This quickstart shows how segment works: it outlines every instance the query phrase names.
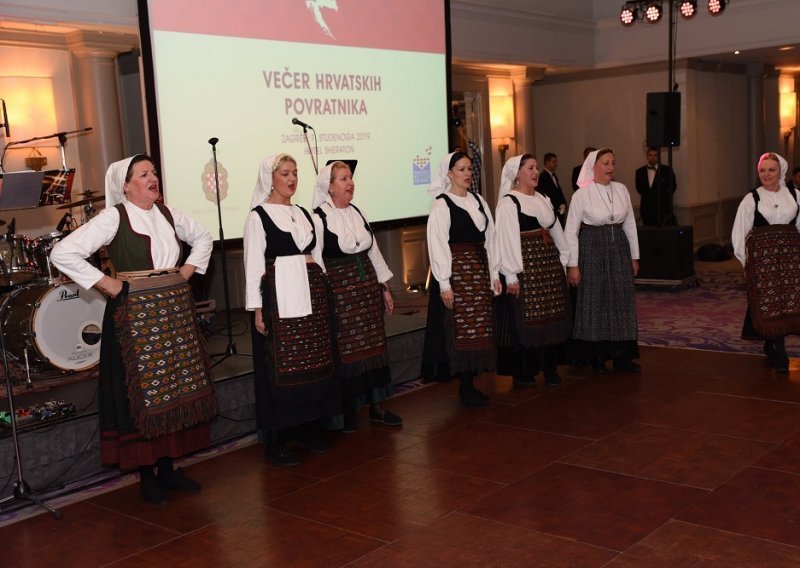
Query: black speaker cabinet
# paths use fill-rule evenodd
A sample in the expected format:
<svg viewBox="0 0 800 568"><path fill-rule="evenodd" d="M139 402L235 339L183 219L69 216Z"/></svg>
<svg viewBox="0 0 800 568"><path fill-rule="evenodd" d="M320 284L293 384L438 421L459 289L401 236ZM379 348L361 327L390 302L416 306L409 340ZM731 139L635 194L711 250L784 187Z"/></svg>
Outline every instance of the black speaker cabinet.
<svg viewBox="0 0 800 568"><path fill-rule="evenodd" d="M659 147L680 146L680 118L681 96L679 92L654 92L647 94L646 136L647 146Z"/></svg>
<svg viewBox="0 0 800 568"><path fill-rule="evenodd" d="M640 252L639 273L636 279L669 280L682 280L694 276L693 253L693 230L691 226L673 226L669 227L637 227Z"/></svg>

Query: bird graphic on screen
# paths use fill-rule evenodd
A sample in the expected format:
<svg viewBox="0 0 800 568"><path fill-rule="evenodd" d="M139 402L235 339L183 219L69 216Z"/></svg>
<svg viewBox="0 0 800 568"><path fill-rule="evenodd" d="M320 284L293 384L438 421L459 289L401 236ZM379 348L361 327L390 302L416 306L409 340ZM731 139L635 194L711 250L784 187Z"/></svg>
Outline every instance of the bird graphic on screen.
<svg viewBox="0 0 800 568"><path fill-rule="evenodd" d="M316 21L326 35L335 39L335 37L329 28L323 17L322 10L324 8L338 11L337 0L306 0L307 9L311 10L314 15Z"/></svg>

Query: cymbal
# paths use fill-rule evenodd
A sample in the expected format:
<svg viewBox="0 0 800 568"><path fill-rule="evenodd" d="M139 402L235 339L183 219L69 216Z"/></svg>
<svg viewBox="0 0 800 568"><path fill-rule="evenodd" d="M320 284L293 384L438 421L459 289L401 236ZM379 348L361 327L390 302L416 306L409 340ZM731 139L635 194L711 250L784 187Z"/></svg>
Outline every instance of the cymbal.
<svg viewBox="0 0 800 568"><path fill-rule="evenodd" d="M104 201L105 197L103 194L98 196L93 196L85 198L80 200L62 204L56 207L56 209L65 209L84 205L100 201Z"/></svg>

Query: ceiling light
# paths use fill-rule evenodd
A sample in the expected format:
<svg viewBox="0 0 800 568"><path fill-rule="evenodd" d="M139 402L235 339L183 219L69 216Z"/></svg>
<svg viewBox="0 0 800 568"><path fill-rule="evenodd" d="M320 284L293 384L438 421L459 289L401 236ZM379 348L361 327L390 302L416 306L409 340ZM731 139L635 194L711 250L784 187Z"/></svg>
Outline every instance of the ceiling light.
<svg viewBox="0 0 800 568"><path fill-rule="evenodd" d="M692 17L696 14L697 10L697 0L682 0L679 4L679 10L681 14L684 18L688 19Z"/></svg>
<svg viewBox="0 0 800 568"><path fill-rule="evenodd" d="M646 7L644 14L645 20L650 23L657 23L661 19L663 11L660 1L659 3L653 2Z"/></svg>
<svg viewBox="0 0 800 568"><path fill-rule="evenodd" d="M620 20L623 25L628 26L632 25L636 21L638 14L638 10L635 6L633 7L623 6L620 13Z"/></svg>
<svg viewBox="0 0 800 568"><path fill-rule="evenodd" d="M718 15L724 11L725 7L729 0L709 0L708 5L708 10L710 14L714 16Z"/></svg>

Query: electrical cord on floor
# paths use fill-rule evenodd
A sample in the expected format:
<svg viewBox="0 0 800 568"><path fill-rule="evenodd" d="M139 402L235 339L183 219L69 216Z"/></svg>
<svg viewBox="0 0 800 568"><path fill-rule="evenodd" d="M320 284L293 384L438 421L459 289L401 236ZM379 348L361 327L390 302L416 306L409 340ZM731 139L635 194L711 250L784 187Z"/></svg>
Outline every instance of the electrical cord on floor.
<svg viewBox="0 0 800 568"><path fill-rule="evenodd" d="M256 420L254 416L250 418L242 419L233 418L222 414L218 414L216 418L227 420L233 422L241 423L253 421Z"/></svg>

